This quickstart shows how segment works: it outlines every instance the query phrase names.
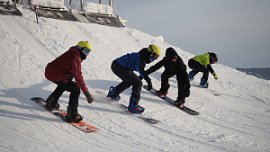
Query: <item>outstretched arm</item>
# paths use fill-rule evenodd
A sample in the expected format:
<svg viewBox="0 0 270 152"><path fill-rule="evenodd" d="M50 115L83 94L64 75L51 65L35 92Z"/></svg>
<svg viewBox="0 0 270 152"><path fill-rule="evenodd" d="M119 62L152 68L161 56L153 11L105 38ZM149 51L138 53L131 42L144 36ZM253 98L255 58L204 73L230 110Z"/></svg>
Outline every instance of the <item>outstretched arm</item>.
<svg viewBox="0 0 270 152"><path fill-rule="evenodd" d="M210 63L207 67L207 68L211 73L215 79L218 79L218 77L216 73L213 69Z"/></svg>
<svg viewBox="0 0 270 152"><path fill-rule="evenodd" d="M164 64L164 57L163 59L151 67L147 70L146 71L147 76L148 75L152 73L161 68Z"/></svg>

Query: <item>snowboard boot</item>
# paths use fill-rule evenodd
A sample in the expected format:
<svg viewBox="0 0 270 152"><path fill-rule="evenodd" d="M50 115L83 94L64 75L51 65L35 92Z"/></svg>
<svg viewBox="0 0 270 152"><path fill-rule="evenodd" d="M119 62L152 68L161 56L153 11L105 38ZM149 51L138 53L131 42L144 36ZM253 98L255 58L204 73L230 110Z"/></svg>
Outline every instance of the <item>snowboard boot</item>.
<svg viewBox="0 0 270 152"><path fill-rule="evenodd" d="M80 114L76 113L76 115L68 105L67 110L66 121L70 123L71 122L80 122L83 118Z"/></svg>
<svg viewBox="0 0 270 152"><path fill-rule="evenodd" d="M139 100L134 99L136 98L131 97L130 100L129 106L128 107L128 111L131 113L140 114L144 112L145 108L142 107L138 105Z"/></svg>
<svg viewBox="0 0 270 152"><path fill-rule="evenodd" d="M185 101L181 101L178 100L174 101L174 105L179 108L183 108L184 106Z"/></svg>
<svg viewBox="0 0 270 152"><path fill-rule="evenodd" d="M164 93L160 91L158 91L156 92L157 96L158 96L162 98L166 97L167 93L168 92L164 92Z"/></svg>
<svg viewBox="0 0 270 152"><path fill-rule="evenodd" d="M57 102L55 97L51 95L50 95L46 101L46 105L45 108L49 111L57 110L61 107L60 106Z"/></svg>
<svg viewBox="0 0 270 152"><path fill-rule="evenodd" d="M116 94L116 88L112 86L111 86L108 93L107 98L113 101L118 101L122 98L120 96Z"/></svg>
<svg viewBox="0 0 270 152"><path fill-rule="evenodd" d="M170 85L167 83L162 82L161 85L161 86L160 90L156 92L157 95L162 98L166 97L168 89L170 88Z"/></svg>
<svg viewBox="0 0 270 152"><path fill-rule="evenodd" d="M208 88L209 85L207 81L202 77L201 79L200 86L203 88Z"/></svg>
<svg viewBox="0 0 270 152"><path fill-rule="evenodd" d="M128 107L128 111L131 113L139 114L143 113L145 109L139 105L137 105L132 107L130 106Z"/></svg>

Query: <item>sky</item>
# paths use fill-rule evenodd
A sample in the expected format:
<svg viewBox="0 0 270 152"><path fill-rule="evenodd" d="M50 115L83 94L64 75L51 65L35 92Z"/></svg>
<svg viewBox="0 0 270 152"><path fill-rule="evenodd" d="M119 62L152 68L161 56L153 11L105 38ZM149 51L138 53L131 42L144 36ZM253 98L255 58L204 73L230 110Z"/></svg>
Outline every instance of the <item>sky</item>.
<svg viewBox="0 0 270 152"><path fill-rule="evenodd" d="M114 4L117 14L128 21L127 23L127 27L139 29L140 30L157 36L161 35L171 44L179 47L186 51L187 51L196 55L201 54L207 51L211 51L217 53L219 57L219 63L235 68L247 68L270 67L270 63L269 59L270 55L270 28L270 8L269 10L270 0L203 0L146 0L115 0Z"/></svg>

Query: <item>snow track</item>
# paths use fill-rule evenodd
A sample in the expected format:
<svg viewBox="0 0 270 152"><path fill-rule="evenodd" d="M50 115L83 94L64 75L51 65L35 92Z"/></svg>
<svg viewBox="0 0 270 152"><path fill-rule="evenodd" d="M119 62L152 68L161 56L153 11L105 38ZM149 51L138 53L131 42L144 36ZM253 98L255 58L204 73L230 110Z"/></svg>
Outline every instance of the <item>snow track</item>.
<svg viewBox="0 0 270 152"><path fill-rule="evenodd" d="M118 57L127 53L136 51L152 43L156 43L164 50L172 45L158 38L131 28L116 28L97 25L40 18L40 24L35 24L35 16L33 12L27 9L19 8L24 13L23 17L5 16L0 16L0 73L1 77L0 84L0 118L1 124L0 151L10 152L33 151L53 151L57 152L76 151L106 151L111 152L128 151L132 152L139 151L158 151L162 152L171 151L221 152L228 151L253 151L270 151L270 88L270 82L253 77L223 65L217 65L213 66L221 78L216 81L210 77L210 88L204 89L198 87L200 77L199 73L192 83L191 95L187 100L186 105L199 112L199 116L191 116L174 107L142 89L140 104L146 108L144 115L160 120L160 123L154 125L146 123L138 118L126 113L117 103L111 103L106 99L107 89L121 81L114 75L110 67L113 60ZM80 40L89 40L94 47L87 60L83 62L83 74L90 91L94 96L95 102L89 105L83 95L81 95L78 112L84 116L84 120L101 129L97 132L87 134L71 126L47 112L29 99L34 96L47 97L56 86L44 78L44 70L47 64L70 47L76 44ZM162 69L150 75L154 87L159 88ZM168 95L174 99L177 95L177 84L174 78L170 78L171 87ZM121 94L120 104L128 105L131 90L129 89ZM65 109L68 102L69 94L65 92L59 101L61 108ZM185 62L193 55L173 46Z"/></svg>

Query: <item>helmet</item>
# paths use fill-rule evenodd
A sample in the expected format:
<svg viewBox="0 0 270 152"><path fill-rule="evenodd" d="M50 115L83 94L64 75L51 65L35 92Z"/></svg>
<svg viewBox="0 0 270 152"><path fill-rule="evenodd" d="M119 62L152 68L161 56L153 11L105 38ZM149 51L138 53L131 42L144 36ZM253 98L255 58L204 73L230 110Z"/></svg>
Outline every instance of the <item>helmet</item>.
<svg viewBox="0 0 270 152"><path fill-rule="evenodd" d="M92 50L92 45L87 41L79 41L77 45L77 46L81 53L81 57L83 60L86 59L86 58Z"/></svg>
<svg viewBox="0 0 270 152"><path fill-rule="evenodd" d="M210 58L211 63L214 63L218 61L218 58L216 54L212 52L209 52Z"/></svg>
<svg viewBox="0 0 270 152"><path fill-rule="evenodd" d="M78 48L79 46L79 49L86 48L90 50L92 49L92 45L87 41L79 41L77 45Z"/></svg>
<svg viewBox="0 0 270 152"><path fill-rule="evenodd" d="M161 54L161 50L160 47L154 44L152 44L150 45L149 46L147 49L149 52L153 53L158 56L162 55Z"/></svg>

